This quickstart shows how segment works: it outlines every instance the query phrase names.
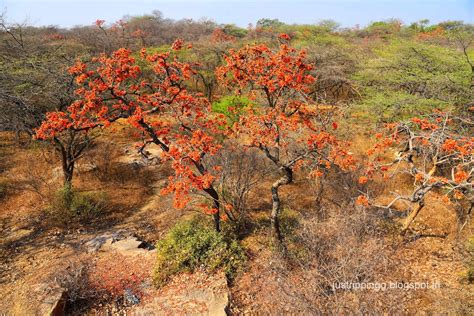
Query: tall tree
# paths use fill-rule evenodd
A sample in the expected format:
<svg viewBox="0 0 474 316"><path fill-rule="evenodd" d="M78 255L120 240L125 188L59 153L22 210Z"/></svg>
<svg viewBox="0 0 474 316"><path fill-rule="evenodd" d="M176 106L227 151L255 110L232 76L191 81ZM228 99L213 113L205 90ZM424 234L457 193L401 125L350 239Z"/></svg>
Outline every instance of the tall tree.
<svg viewBox="0 0 474 316"><path fill-rule="evenodd" d="M303 164L311 164L316 167L314 174L319 174L321 168L329 168L333 163L346 168L352 163L352 157L332 133L337 127L336 122L328 123L318 119L318 111L307 96L311 85L316 79L309 74L312 67L305 62L305 52L294 49L283 43L274 51L265 45L246 46L236 51L232 49L226 58L226 64L218 69L218 76L230 87L234 87L237 94L247 94L253 101L254 105L249 107L245 113L239 116L239 121L233 125L233 133L249 146L257 148L278 168L279 176L271 186L272 207L271 220L275 237L281 242L283 238L280 226L280 215L282 208L280 193L280 187L293 183L295 171ZM280 37L283 42L290 38L283 33Z"/></svg>
<svg viewBox="0 0 474 316"><path fill-rule="evenodd" d="M119 119L124 118L143 135L143 139L139 146L142 150L149 144L156 144L162 151L162 159L171 163L174 174L169 180L168 185L161 193L175 193L175 206L180 209L188 203L190 190L194 189L204 192L212 202L212 207L205 207L205 211L213 214L216 231L220 229L220 205L219 196L213 184L218 168L212 168L206 164L206 158L219 150L220 146L216 136L221 131L220 127L224 122L221 115L211 115L209 104L205 98L188 90L185 85L196 74L189 63L180 62L175 52L182 49L183 45L182 41L178 40L172 45L172 50L161 53L148 54L145 49L141 51L140 60L136 59L128 49L119 49L110 56L103 54L86 64L79 60L69 71L74 75L79 86L76 90L77 100L68 107L66 111L49 114L49 120L43 123L54 131L49 135L67 131L89 131L96 128L106 127Z"/></svg>

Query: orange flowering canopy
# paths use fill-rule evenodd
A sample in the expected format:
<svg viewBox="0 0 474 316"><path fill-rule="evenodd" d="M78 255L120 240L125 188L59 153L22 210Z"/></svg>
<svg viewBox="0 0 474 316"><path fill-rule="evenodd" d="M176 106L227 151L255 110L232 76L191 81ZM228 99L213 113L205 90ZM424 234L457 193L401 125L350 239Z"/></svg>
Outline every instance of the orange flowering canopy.
<svg viewBox="0 0 474 316"><path fill-rule="evenodd" d="M214 30L211 36L211 41L215 43L222 42L232 42L236 40L236 38L235 37L224 32L224 30L220 28L218 28Z"/></svg>
<svg viewBox="0 0 474 316"><path fill-rule="evenodd" d="M343 145L331 132L337 128L337 123L321 119L321 114L318 109L307 96L315 79L310 73L312 66L305 61L305 51L299 51L285 44L281 44L277 50L273 50L265 44L246 46L237 51L231 50L225 58L225 65L217 69L217 73L220 79L229 87L234 89L236 94L247 94L255 105L248 108L244 114L240 116L240 121L234 125L233 131L237 134L242 136L242 140L247 141L249 146L260 148L274 162L278 160L278 164L291 166L306 160L318 161L317 166L322 165L329 167L332 161L347 168L352 164L352 156L345 150Z"/></svg>
<svg viewBox="0 0 474 316"><path fill-rule="evenodd" d="M412 175L414 182L414 190L412 195L398 198L417 203L428 191L437 188L443 193L446 199L450 197L459 200L465 198L472 201L473 197L474 139L467 128L463 130L463 120L453 117L450 113L436 112L423 118L414 118L409 121L392 124L387 124L385 130L381 133L376 134L377 142L368 152L370 159L366 173L369 178L381 173L386 179L400 173ZM360 179L361 184L368 181L365 176Z"/></svg>
<svg viewBox="0 0 474 316"><path fill-rule="evenodd" d="M66 111L49 113L37 133L37 137L45 139L50 138L66 130L86 131L99 127L106 127L118 119L127 119L129 123L140 131L143 136L142 147L152 142L162 149L164 160L170 160L175 173L164 193L174 192L177 207L183 207L187 201L187 196L191 189L205 190L211 186L214 177L204 163L205 156L215 154L220 147L215 137L224 121L221 117L210 114L210 106L205 98L186 89L186 83L195 73L190 64L179 61L174 51L183 49L183 41L177 40L170 51L150 54L143 49L138 60L126 49L120 49L114 52L110 56L103 54L86 64L80 61L68 70L75 76L78 87L75 92L77 100L68 107Z"/></svg>

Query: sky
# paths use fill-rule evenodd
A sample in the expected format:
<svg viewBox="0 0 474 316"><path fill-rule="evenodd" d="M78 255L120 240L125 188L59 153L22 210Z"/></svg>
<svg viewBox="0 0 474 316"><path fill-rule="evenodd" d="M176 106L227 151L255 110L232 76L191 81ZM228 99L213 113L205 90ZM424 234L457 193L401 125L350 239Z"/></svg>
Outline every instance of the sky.
<svg viewBox="0 0 474 316"><path fill-rule="evenodd" d="M428 19L433 23L449 20L462 20L469 23L474 23L474 0L127 0L0 0L0 11L6 11L7 21L12 22L27 22L34 25L55 25L65 27L69 27L77 25L89 25L98 19L114 22L126 15L141 15L157 10L161 11L165 17L174 19L191 18L197 20L201 18L207 18L219 23L232 23L245 27L250 23L255 24L259 18L276 18L286 23L315 23L323 19L333 19L345 27L358 25L364 26L373 21L383 20L393 18L399 18L407 24L422 19Z"/></svg>

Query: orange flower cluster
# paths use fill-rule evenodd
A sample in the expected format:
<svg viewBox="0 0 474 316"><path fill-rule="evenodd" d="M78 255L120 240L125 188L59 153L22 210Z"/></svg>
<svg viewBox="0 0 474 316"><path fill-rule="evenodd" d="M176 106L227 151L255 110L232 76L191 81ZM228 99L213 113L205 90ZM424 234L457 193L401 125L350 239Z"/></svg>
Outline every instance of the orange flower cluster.
<svg viewBox="0 0 474 316"><path fill-rule="evenodd" d="M369 201L365 195L360 195L357 197L356 204L356 205L367 206L369 206Z"/></svg>
<svg viewBox="0 0 474 316"><path fill-rule="evenodd" d="M277 154L277 163L273 157L273 162L279 164L289 163L295 159L297 160L292 167L296 168L302 165L305 161L316 166L316 171L310 174L316 176L320 174L319 167L330 168L333 163L345 168L351 168L354 163L352 155L346 150L347 144L340 141L331 133L338 128L337 122L331 122L327 126L316 119L318 113L311 105L312 101L305 95L311 90L311 86L316 80L310 73L312 66L305 61L305 51L299 51L285 44L281 44L278 50L274 50L264 44L248 45L236 51L232 49L225 58L226 64L217 70L218 78L226 85L238 93L249 96L258 106L251 107L233 128L233 133L240 135L245 135L244 139L248 141L248 145L273 152L287 152L286 158ZM288 34L281 34L279 39L290 40ZM290 148L301 148L292 153L288 149ZM311 152L319 154L310 155Z"/></svg>
<svg viewBox="0 0 474 316"><path fill-rule="evenodd" d="M231 42L235 41L235 37L224 32L224 30L218 28L214 30L211 36L212 41L216 43L217 42Z"/></svg>

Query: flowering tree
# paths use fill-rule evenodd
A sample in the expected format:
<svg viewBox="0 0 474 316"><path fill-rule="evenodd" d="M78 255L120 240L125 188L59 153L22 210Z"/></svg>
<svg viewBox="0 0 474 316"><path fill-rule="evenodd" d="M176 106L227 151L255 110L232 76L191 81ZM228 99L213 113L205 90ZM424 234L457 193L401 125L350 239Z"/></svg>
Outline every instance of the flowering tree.
<svg viewBox="0 0 474 316"><path fill-rule="evenodd" d="M162 194L175 193L175 207L182 208L189 202L189 192L194 189L205 192L212 201L212 207L206 207L206 212L213 213L216 231L220 229L219 210L220 206L218 192L213 188L214 174L219 168L210 168L206 165L205 157L216 153L221 147L215 136L220 132L220 127L224 122L222 117L210 114L209 104L205 98L186 89L186 83L195 73L190 64L179 61L174 51L181 50L183 45L182 41L178 40L172 45L172 50L162 53L148 54L146 50L141 50L141 57L139 61L127 49L119 49L110 56L103 54L93 60L88 64L79 61L69 70L75 77L78 87L76 91L77 100L63 112L50 113L38 132L39 137L50 138L66 131L82 131L87 132L93 129L107 127L116 120L125 119L140 132L143 138L138 146L141 151L149 144L156 144L162 150L162 159L170 162L175 174L169 179L168 186L162 190Z"/></svg>
<svg viewBox="0 0 474 316"><path fill-rule="evenodd" d="M72 183L76 162L86 153L88 148L92 145L94 140L99 135L96 133L88 132L90 128L79 125L75 125L72 119L67 112L48 112L45 119L36 131L36 139L51 140L61 159L61 165L63 173L64 185L72 188Z"/></svg>
<svg viewBox="0 0 474 316"><path fill-rule="evenodd" d="M473 188L474 148L474 140L469 134L473 123L464 119L453 117L450 113L436 112L423 118L414 118L409 121L392 124L388 124L383 132L376 135L377 143L367 152L371 159L368 164L367 175L360 178L359 183L365 183L376 174L382 174L384 178L391 178L398 174L407 174L413 178L413 185L408 195L398 195L384 208L390 208L398 201L404 201L411 205L411 211L403 224L402 230L404 233L425 205L425 198L428 193L435 190L443 195L443 199L448 203L452 201L458 202L467 201L469 205L467 213L469 214L474 202ZM363 195L358 198L359 204L369 205L369 199ZM395 152L395 159L391 158L390 152Z"/></svg>
<svg viewBox="0 0 474 316"><path fill-rule="evenodd" d="M280 175L271 186L272 204L271 220L275 236L280 242L283 237L280 230L279 215L282 209L279 191L280 187L292 183L294 179L294 172L303 165L310 165L314 168L312 175L321 175L321 169L329 168L333 163L347 168L352 162L352 156L340 146L342 145L331 132L338 127L335 122L329 123L317 119L319 114L316 107L311 105L306 95L309 91L309 87L316 79L309 74L311 66L305 62L305 52L296 50L283 43L274 51L265 45L246 46L237 51L231 49L225 60L226 64L217 70L219 78L230 87L234 87L237 94L247 94L254 104L239 116L239 121L232 126L232 133L248 146L257 148L278 168ZM289 36L283 33L280 37L282 43L289 40Z"/></svg>

